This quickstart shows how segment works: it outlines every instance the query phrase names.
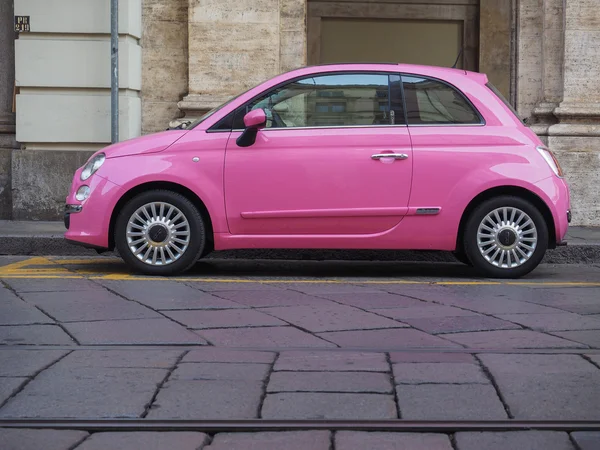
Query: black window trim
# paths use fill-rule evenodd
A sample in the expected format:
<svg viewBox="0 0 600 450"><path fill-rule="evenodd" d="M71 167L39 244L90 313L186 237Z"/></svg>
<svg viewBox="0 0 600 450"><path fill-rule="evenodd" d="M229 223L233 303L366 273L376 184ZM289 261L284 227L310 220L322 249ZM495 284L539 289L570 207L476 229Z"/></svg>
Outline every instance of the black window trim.
<svg viewBox="0 0 600 450"><path fill-rule="evenodd" d="M436 81L449 87L459 94L463 98L476 114L479 119L479 123L454 123L416 124L409 124L406 105L406 96L404 92L404 82L402 79L402 96L404 104L405 123L406 123L408 127L445 127L449 126L468 127L475 127L486 126L487 122L481 113L464 93L458 88L451 83L435 77L424 75L413 74L401 72L401 77L421 78Z"/></svg>
<svg viewBox="0 0 600 450"><path fill-rule="evenodd" d="M270 94L274 91L281 87L305 78L332 75L359 74L384 75L388 75L388 92L390 89L390 83L389 79L390 75L400 75L400 80L402 101L404 117L404 123L391 125L361 125L314 127L299 127L271 128L266 131L309 129L324 129L363 128L367 127L371 128L388 127L445 127L449 126L468 127L478 127L487 125L485 118L466 95L461 90L451 83L435 77L413 73L390 71L366 70L347 70L345 71L321 72L308 75L304 75L296 77L283 81L272 87L268 91L260 93L248 100L214 124L205 132L210 133L237 132L243 131L243 129L233 129L233 122L238 111L257 99ZM435 81L443 84L449 87L459 94L475 112L479 119L479 123L460 124L452 123L445 124L441 123L435 124L408 124L408 119L403 77L422 78ZM232 128L224 129L214 129L231 115L233 115ZM388 100L391 102L391 95Z"/></svg>
<svg viewBox="0 0 600 450"><path fill-rule="evenodd" d="M243 131L243 129L214 129L232 114L235 122L235 116L240 109L245 107L250 103L261 97L267 96L279 88L286 85L306 78L333 75L363 74L376 75L384 75L388 76L388 92L390 87L389 78L390 75L402 75L401 73L392 71L364 70L342 70L330 72L321 72L295 77L282 82L255 96L228 114L205 131L208 133L233 132ZM375 127L407 127L403 88L402 89L402 100L404 112L404 123L392 125L368 125L326 126L296 127L274 128L265 129L266 131L287 130L310 129L335 129ZM387 102L391 102L391 97L389 97Z"/></svg>

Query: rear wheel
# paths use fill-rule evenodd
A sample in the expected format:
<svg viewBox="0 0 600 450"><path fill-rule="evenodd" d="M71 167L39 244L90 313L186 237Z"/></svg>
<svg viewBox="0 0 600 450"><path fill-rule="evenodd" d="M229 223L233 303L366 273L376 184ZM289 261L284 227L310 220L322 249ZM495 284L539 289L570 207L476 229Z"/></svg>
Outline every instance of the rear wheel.
<svg viewBox="0 0 600 450"><path fill-rule="evenodd" d="M136 271L151 275L174 275L188 270L200 257L205 247L206 235L202 216L192 202L182 195L168 190L152 190L138 195L129 201L120 212L115 225L115 243L120 255L126 263Z"/></svg>
<svg viewBox="0 0 600 450"><path fill-rule="evenodd" d="M500 196L485 201L474 210L468 219L463 236L465 254L479 272L486 276L494 278L517 278L527 274L537 267L543 258L548 246L548 227L540 211L531 203L519 197L509 196Z"/></svg>

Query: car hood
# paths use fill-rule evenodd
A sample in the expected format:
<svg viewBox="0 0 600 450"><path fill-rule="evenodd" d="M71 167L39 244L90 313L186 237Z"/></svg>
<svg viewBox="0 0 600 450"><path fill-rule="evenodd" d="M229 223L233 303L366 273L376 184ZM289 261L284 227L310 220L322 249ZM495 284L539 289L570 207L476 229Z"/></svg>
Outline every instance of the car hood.
<svg viewBox="0 0 600 450"><path fill-rule="evenodd" d="M168 130L139 137L120 142L108 146L96 153L104 153L107 158L113 158L136 155L155 153L161 152L166 149L186 134L190 130Z"/></svg>

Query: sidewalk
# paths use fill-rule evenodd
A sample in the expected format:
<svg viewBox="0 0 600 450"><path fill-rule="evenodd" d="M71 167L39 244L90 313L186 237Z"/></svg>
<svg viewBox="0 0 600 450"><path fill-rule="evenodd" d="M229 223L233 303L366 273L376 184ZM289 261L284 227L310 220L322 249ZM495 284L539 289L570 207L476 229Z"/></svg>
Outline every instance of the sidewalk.
<svg viewBox="0 0 600 450"><path fill-rule="evenodd" d="M0 255L29 255L94 256L97 252L65 242L63 236L65 229L62 222L22 221L0 221ZM208 256L213 258L288 259L319 259L401 261L456 262L452 255L444 252L382 251L338 251L316 250L311 251L301 250L240 250L214 253ZM544 259L544 263L557 264L579 264L600 263L600 227L570 227L568 235L568 245L549 251Z"/></svg>

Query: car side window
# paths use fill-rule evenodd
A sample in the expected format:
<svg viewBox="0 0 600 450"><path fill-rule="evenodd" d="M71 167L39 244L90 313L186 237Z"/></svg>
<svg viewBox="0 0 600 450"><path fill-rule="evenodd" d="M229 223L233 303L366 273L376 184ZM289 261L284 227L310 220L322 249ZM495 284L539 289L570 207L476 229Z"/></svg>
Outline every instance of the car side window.
<svg viewBox="0 0 600 450"><path fill-rule="evenodd" d="M447 84L429 78L413 76L402 76L408 125L439 125L462 124L480 124L482 119L467 99L458 90Z"/></svg>
<svg viewBox="0 0 600 450"><path fill-rule="evenodd" d="M238 110L233 125L234 130L244 128L243 117L248 111L263 107L267 116L267 128L308 127L335 127L404 124L404 117L400 95L395 100L390 98L390 92L400 92L391 88L394 84L388 74L346 73L312 76L294 81L275 89L251 102Z"/></svg>

